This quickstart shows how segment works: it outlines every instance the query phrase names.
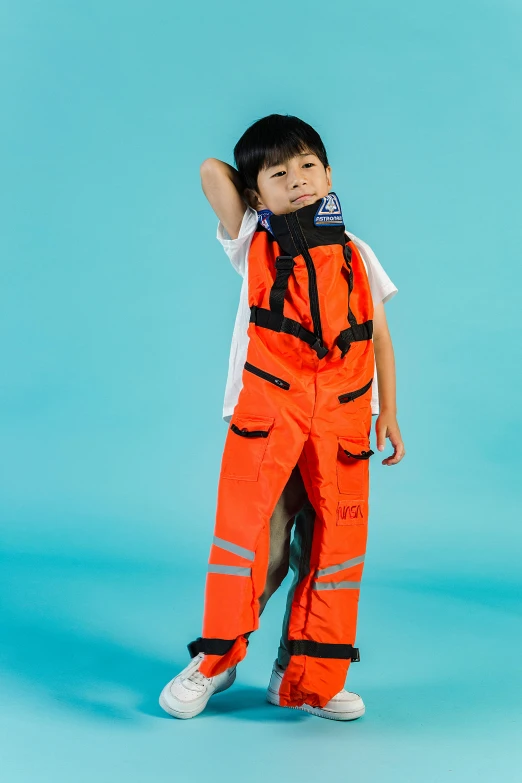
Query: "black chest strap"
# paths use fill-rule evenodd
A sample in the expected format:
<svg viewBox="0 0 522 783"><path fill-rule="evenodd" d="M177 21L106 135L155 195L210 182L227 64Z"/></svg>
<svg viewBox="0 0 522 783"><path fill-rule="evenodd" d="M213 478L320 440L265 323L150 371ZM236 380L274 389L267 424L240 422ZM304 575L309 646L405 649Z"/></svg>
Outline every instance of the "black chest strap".
<svg viewBox="0 0 522 783"><path fill-rule="evenodd" d="M292 335L306 343L317 353L318 358L323 358L328 353L328 349L320 343L320 341L314 333L306 329L298 322L292 319L286 317L281 313L274 312L268 309L252 306L251 309L250 321L263 328Z"/></svg>

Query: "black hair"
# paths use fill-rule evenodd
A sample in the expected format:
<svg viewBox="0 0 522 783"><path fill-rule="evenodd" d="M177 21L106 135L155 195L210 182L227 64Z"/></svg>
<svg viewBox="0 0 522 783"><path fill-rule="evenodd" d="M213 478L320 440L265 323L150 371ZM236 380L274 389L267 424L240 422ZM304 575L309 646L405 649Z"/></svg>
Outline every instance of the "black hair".
<svg viewBox="0 0 522 783"><path fill-rule="evenodd" d="M271 114L254 122L244 133L234 147L234 158L237 169L247 188L257 190L257 179L259 172L265 168L277 165L293 156L308 150L316 155L326 168L329 165L324 145L318 133L308 124L297 117L290 115Z"/></svg>

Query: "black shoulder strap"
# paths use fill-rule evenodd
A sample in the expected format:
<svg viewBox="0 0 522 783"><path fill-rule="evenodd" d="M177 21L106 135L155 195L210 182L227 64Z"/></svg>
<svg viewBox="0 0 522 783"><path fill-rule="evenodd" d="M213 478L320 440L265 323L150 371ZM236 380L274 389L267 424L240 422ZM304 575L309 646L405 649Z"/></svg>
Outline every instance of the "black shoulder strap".
<svg viewBox="0 0 522 783"><path fill-rule="evenodd" d="M350 307L350 295L353 289L352 251L350 244L352 240L348 238L343 250L344 257L348 270L348 308L347 317L350 327L341 331L336 341L336 345L340 348L342 359L350 348L352 342L371 339L373 332L373 322L370 320L359 325Z"/></svg>
<svg viewBox="0 0 522 783"><path fill-rule="evenodd" d="M270 292L269 301L269 306L271 311L276 313L283 314L284 302L285 297L288 287L289 278L295 264L295 262L292 256L278 256L275 262L276 272L276 276Z"/></svg>

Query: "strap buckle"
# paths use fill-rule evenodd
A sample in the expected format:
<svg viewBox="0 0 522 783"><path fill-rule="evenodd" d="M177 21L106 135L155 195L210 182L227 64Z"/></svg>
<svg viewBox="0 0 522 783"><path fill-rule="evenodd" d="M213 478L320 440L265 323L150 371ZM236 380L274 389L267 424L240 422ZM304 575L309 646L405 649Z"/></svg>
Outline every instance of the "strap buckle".
<svg viewBox="0 0 522 783"><path fill-rule="evenodd" d="M329 349L322 345L318 337L315 342L310 346L316 353L319 359L323 358L329 353Z"/></svg>
<svg viewBox="0 0 522 783"><path fill-rule="evenodd" d="M287 271L291 272L291 271L295 265L295 262L292 256L283 256L285 255L276 257L275 266L277 270Z"/></svg>

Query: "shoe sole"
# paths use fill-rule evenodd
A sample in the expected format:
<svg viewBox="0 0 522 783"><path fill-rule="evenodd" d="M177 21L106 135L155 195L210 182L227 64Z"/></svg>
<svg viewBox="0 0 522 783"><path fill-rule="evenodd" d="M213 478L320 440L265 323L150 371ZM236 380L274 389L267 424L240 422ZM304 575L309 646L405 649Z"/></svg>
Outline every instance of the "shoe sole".
<svg viewBox="0 0 522 783"><path fill-rule="evenodd" d="M273 705L289 709L296 709L304 711L317 716L332 720L343 721L356 719L365 714L365 706L361 709L348 712L340 712L336 713L319 707L315 707L305 704L297 706L285 705L281 705L279 702L279 694L268 688L266 696L268 702Z"/></svg>
<svg viewBox="0 0 522 783"><path fill-rule="evenodd" d="M159 704L163 710L175 718L184 719L188 719L194 717L204 710L210 698L215 695L229 688L234 682L236 678L236 669L234 668L228 679L219 687L212 692L206 701L196 708L190 711L177 711L168 704L164 697L164 693L168 686L165 687L161 693L159 699Z"/></svg>

